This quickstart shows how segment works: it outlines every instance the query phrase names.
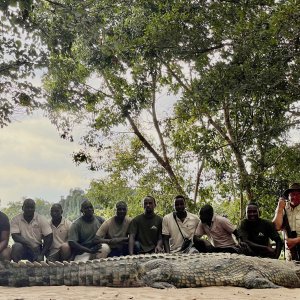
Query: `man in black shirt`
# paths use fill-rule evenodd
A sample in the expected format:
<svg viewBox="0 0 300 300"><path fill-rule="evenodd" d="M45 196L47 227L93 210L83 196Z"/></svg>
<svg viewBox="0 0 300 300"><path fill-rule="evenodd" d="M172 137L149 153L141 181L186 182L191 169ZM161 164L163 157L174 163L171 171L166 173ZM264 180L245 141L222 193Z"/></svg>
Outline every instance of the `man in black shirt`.
<svg viewBox="0 0 300 300"><path fill-rule="evenodd" d="M273 223L267 220L263 219L259 217L259 209L257 203L252 202L247 205L246 212L246 219L243 220L238 231L241 241L246 243L250 247L252 256L256 256L274 258L279 258L280 254L283 244L279 235L275 228ZM271 248L270 239L276 243L276 248Z"/></svg>
<svg viewBox="0 0 300 300"><path fill-rule="evenodd" d="M131 256L135 252L134 247L139 254L154 253L158 253L163 252L162 231L162 218L153 212L156 206L156 200L151 196L147 196L143 199L144 213L137 216L133 218L129 226L129 253ZM141 248L138 251L137 248Z"/></svg>

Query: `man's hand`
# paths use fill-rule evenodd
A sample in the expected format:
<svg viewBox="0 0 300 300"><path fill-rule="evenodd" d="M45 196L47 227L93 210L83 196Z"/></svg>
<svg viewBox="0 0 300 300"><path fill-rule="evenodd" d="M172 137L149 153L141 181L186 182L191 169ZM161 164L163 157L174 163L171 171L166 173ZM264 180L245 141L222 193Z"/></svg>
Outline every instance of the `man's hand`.
<svg viewBox="0 0 300 300"><path fill-rule="evenodd" d="M282 197L280 197L278 203L278 205L277 206L279 211L281 212L285 209L286 203L286 199Z"/></svg>
<svg viewBox="0 0 300 300"><path fill-rule="evenodd" d="M40 254L41 255L38 255L35 261L39 262L44 261L44 256Z"/></svg>
<svg viewBox="0 0 300 300"><path fill-rule="evenodd" d="M32 247L30 248L33 253L33 261L37 261L39 262L44 260L44 254L43 256L40 252L41 250L39 246L34 248Z"/></svg>
<svg viewBox="0 0 300 300"><path fill-rule="evenodd" d="M267 252L269 257L274 258L275 258L276 253L276 249L269 246L266 247L266 252Z"/></svg>
<svg viewBox="0 0 300 300"><path fill-rule="evenodd" d="M90 248L90 252L88 253L94 254L98 252L102 247L102 244L96 244L98 245L94 245L94 246Z"/></svg>
<svg viewBox="0 0 300 300"><path fill-rule="evenodd" d="M159 245L158 244L155 248L155 253L163 253L164 251L163 247L162 247Z"/></svg>
<svg viewBox="0 0 300 300"><path fill-rule="evenodd" d="M247 243L243 242L239 242L238 247L237 253L238 252L240 254L249 255L253 255L253 253L250 247Z"/></svg>
<svg viewBox="0 0 300 300"><path fill-rule="evenodd" d="M300 243L300 238L287 238L287 245L288 249L292 249L293 248Z"/></svg>
<svg viewBox="0 0 300 300"><path fill-rule="evenodd" d="M109 245L116 246L120 244L122 244L126 242L128 242L128 238L122 237L118 237L120 238L114 238L110 240Z"/></svg>

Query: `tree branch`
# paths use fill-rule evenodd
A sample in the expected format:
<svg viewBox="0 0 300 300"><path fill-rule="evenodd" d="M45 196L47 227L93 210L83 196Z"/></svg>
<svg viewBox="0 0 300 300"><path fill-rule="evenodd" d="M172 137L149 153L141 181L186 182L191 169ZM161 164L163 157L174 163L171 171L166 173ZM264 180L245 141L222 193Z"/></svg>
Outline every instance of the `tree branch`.
<svg viewBox="0 0 300 300"><path fill-rule="evenodd" d="M27 61L23 61L17 60L17 61L10 64L5 64L5 63L0 65L0 73L16 67L20 67L21 66L30 63Z"/></svg>
<svg viewBox="0 0 300 300"><path fill-rule="evenodd" d="M153 123L159 138L161 147L163 154L164 161L168 164L169 164L169 161L166 148L162 134L158 123L156 112L156 75L154 74L152 74L152 113Z"/></svg>
<svg viewBox="0 0 300 300"><path fill-rule="evenodd" d="M193 200L196 205L197 196L198 197L200 181L200 178L205 165L205 159L204 157L199 168L197 172L196 179L196 181L194 193L194 198Z"/></svg>

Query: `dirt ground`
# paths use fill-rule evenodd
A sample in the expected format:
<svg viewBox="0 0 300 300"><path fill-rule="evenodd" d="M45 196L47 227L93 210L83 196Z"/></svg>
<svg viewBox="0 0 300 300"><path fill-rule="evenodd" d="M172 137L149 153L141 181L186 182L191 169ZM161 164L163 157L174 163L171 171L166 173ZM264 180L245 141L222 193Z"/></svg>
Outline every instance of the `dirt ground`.
<svg viewBox="0 0 300 300"><path fill-rule="evenodd" d="M248 289L233 287L215 287L197 288L175 289L170 289L160 290L147 287L143 288L116 288L94 287L82 287L52 286L50 287L32 287L18 288L0 287L0 299L19 300L40 299L47 300L70 299L75 300L79 299L92 300L98 299L137 300L167 299L178 300L198 300L207 299L238 300L270 299L275 300L300 299L300 288L296 289L288 289L284 288L272 289Z"/></svg>

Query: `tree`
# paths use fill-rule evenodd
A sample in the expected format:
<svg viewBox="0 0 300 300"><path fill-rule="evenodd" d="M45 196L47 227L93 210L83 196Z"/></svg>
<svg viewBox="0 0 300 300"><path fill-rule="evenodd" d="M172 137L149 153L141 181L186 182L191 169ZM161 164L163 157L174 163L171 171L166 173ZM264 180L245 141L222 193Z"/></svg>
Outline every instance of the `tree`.
<svg viewBox="0 0 300 300"><path fill-rule="evenodd" d="M18 201L20 202L10 202L7 207L3 208L2 211L7 215L10 220L15 216L21 213L22 211L22 202Z"/></svg>
<svg viewBox="0 0 300 300"><path fill-rule="evenodd" d="M298 123L298 115L294 108L299 94L299 8L294 1L181 1L116 1L112 4L108 1L81 1L75 0L47 1L32 1L27 20L40 34L41 39L49 53L48 73L44 83L47 92L49 114L61 128L63 137L67 137L72 127L72 121L87 122L91 129L83 139L83 145L88 147L74 156L75 162L88 162L93 170L97 168L94 157L101 156L100 167L107 157L111 157L111 143L115 137L114 131L127 131L128 126L143 146L143 155L150 153L160 169L169 177L172 190L190 196L195 190L194 200L197 200L202 172L211 173L217 183L222 183L222 191L241 197L240 208L243 212L244 196L253 200L261 191L260 184L280 157L280 147L285 141L284 136L288 129ZM165 90L174 96L173 103L180 99L175 106L175 115L160 119L157 111L158 95ZM146 130L145 111L151 117L153 137ZM194 176L196 183L190 184L191 162L199 166ZM209 191L201 188L200 196ZM131 140L125 144L130 147ZM92 148L94 153L87 151Z"/></svg>
<svg viewBox="0 0 300 300"><path fill-rule="evenodd" d="M37 71L41 74L46 62L44 49L41 44L39 37L35 34L34 30L28 20L28 15L31 8L32 1L12 1L6 0L0 2L0 16L1 20L0 37L0 127L7 125L11 120L12 115L16 115L19 113L30 113L33 109L38 107L41 101L41 90L39 85L32 83Z"/></svg>
<svg viewBox="0 0 300 300"><path fill-rule="evenodd" d="M73 188L75 189L71 189L68 196L62 198L59 202L62 206L63 210L63 215L68 218L68 219L73 220L77 219L80 215L80 213L81 203L86 199L85 194L83 190L79 188Z"/></svg>
<svg viewBox="0 0 300 300"><path fill-rule="evenodd" d="M228 24L225 29L216 24L212 29L227 41L227 46L220 49L217 54L219 58L204 64L195 59L194 78L187 84L182 83L187 81L181 77L178 81L184 90L184 95L177 106L177 120L174 131L175 140L187 139L186 146L189 150L193 146L195 151L204 156L220 176L221 181L233 179L235 189L246 192L248 201L258 199L264 185L269 181L268 173L278 162L282 154L280 146L286 143L285 135L288 129L300 123L294 108L297 101L299 70L295 65L299 59L299 42L295 33L299 31L297 18L299 11L294 1L276 2L268 1L261 5L248 5L247 10L244 5L236 5L226 2L225 7L231 10L224 10L223 19L224 23ZM201 143L193 143L193 140L199 141L203 136L205 140ZM241 212L243 212L243 196L241 202ZM224 21L231 15L230 23ZM214 153L209 158L209 153Z"/></svg>

